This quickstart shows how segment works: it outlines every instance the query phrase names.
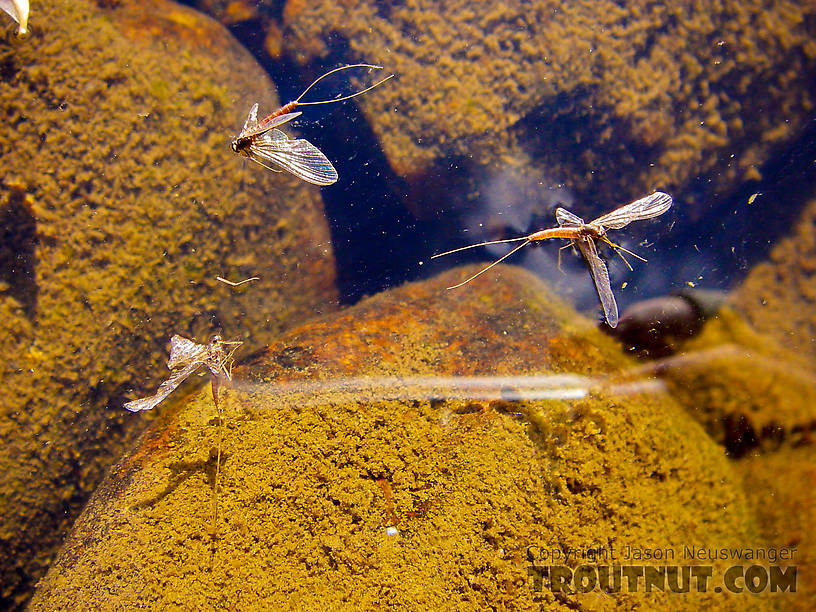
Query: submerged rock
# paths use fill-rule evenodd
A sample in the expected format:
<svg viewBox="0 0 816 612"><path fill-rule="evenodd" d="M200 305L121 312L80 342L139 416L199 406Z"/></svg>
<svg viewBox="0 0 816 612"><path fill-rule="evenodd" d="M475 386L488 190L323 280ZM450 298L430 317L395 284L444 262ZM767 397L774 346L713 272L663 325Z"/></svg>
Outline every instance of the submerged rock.
<svg viewBox="0 0 816 612"><path fill-rule="evenodd" d="M672 394L707 430L714 440L722 444L734 458L755 450L773 452L781 445L796 446L807 439L816 427L816 374L808 360L780 345L771 338L758 333L732 310L726 307L706 324L699 336L685 343L676 355L649 363L638 370L641 374L656 375L666 382Z"/></svg>
<svg viewBox="0 0 816 612"><path fill-rule="evenodd" d="M661 561L629 560L629 564L685 564L683 546L729 547L757 539L738 481L721 451L685 411L647 379L620 386L611 377L634 365L594 324L573 312L530 273L503 266L499 278L482 276L458 291L444 290L476 269L458 269L428 281L404 285L283 335L256 359L234 370L234 388L224 396L225 427L216 524L213 515L213 481L219 428L207 389L157 421L96 492L32 602L31 610L172 608L191 609L267 609L294 604L303 608L525 609L543 606L554 609L602 605L659 609L740 609L742 601L711 593L674 596L667 593L559 593L530 579L541 566L626 563L624 552L657 552ZM717 573L730 562L712 561ZM219 533L212 551L213 524Z"/></svg>
<svg viewBox="0 0 816 612"><path fill-rule="evenodd" d="M172 332L199 337L218 325L231 337L250 336L257 346L289 324L322 309L330 310L335 297L333 256L319 192L293 178L246 165L229 150L229 138L239 130L252 102L275 106L274 88L245 50L221 26L185 7L158 0L135 3L52 0L38 2L28 37L0 39L0 107L4 112L0 131L0 182L0 341L4 346L0 377L3 392L0 437L0 608L12 607L25 599L29 581L43 574L64 533L125 443L132 441L143 422L120 409L124 401L152 389L164 372L165 345ZM218 274L234 280L259 275L256 283L235 289L215 281Z"/></svg>
<svg viewBox="0 0 816 612"><path fill-rule="evenodd" d="M678 345L677 355L643 366L642 372L658 375L667 382L673 394L706 428L715 440L723 444L732 456L738 457L756 451L767 453L811 443L816 426L816 351L813 340L816 334L816 292L812 277L816 266L816 203L815 199L803 210L790 235L781 239L772 249L768 260L754 266L743 283L730 294L722 308L706 322L697 336Z"/></svg>
<svg viewBox="0 0 816 612"><path fill-rule="evenodd" d="M771 455L766 453L748 456L734 464L736 472L742 475L748 501L755 514L762 535L767 542L774 543L774 553L782 547L789 547L795 551L795 556L785 561L776 561L770 557L767 563L798 567L797 594L785 596L786 608L805 611L814 609L816 602L816 545L812 536L813 526L816 522L816 448L812 444L795 448L786 445Z"/></svg>
<svg viewBox="0 0 816 612"><path fill-rule="evenodd" d="M811 536L814 519L816 481L814 441L816 434L816 294L813 275L816 265L816 199L807 204L791 232L772 248L768 260L753 266L744 282L731 293L728 305L704 325L701 334L682 346L679 355L649 367L666 381L675 396L737 460L732 463L736 472L742 475L746 493L763 537L773 548L790 547L797 555L778 565L798 567L798 591L779 600L790 609L809 610L816 608L816 586L813 569L816 559L816 547ZM777 565L772 558L763 565Z"/></svg>
<svg viewBox="0 0 816 612"><path fill-rule="evenodd" d="M791 233L777 242L772 249L767 260L754 266L742 284L734 293L732 300L734 306L757 330L796 352L808 357L812 364L816 364L816 285L813 278L816 274L816 198L811 198L794 223ZM777 206L784 205L780 201Z"/></svg>
<svg viewBox="0 0 816 612"><path fill-rule="evenodd" d="M710 290L690 290L686 289L671 295L662 296L637 302L624 311L616 328L604 327L604 331L620 340L627 351L631 351L644 359L652 359L664 357L673 354L683 341L699 333L707 319L715 315L726 296L723 292Z"/></svg>
<svg viewBox="0 0 816 612"><path fill-rule="evenodd" d="M533 184L566 185L584 201L596 203L598 212L659 187L668 190L700 214L708 208L708 193L725 194L760 175L759 169L781 145L792 143L811 119L816 51L809 23L814 17L813 5L729 0L709 8L687 0L668 4L639 1L625 3L563 2L464 0L441 3L430 0L385 5L374 0L348 5L327 0L311 2L288 0L282 14L284 51L300 64L323 60L334 51L389 67L399 79L359 102L368 116L392 167L418 189L417 208L452 203L443 194L437 203L429 186L446 185L463 174L475 183L460 203L466 207L487 193L490 177L512 176L522 166Z"/></svg>

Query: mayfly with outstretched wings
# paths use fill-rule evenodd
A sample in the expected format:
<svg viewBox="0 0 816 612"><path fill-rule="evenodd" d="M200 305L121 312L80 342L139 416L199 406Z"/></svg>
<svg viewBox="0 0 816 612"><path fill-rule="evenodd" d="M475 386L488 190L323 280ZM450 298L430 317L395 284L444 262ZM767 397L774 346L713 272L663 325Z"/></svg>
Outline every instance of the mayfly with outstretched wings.
<svg viewBox="0 0 816 612"><path fill-rule="evenodd" d="M433 258L485 245L504 243L522 242L508 253L471 276L462 282L447 288L453 289L464 285L506 259L529 243L548 239L559 238L568 240L577 247L586 261L604 312L605 319L610 327L616 327L618 322L618 309L611 287L608 269L598 253L596 240L603 242L614 249L631 270L631 266L619 251L625 252L643 261L643 258L610 241L606 235L608 229L620 229L634 221L649 219L665 213L672 205L672 199L670 195L660 192L655 193L618 208L588 223L576 215L561 207L556 209L557 227L538 231L524 237L483 242L451 250L432 256Z"/></svg>
<svg viewBox="0 0 816 612"><path fill-rule="evenodd" d="M305 139L289 139L285 133L275 127L293 119L302 113L298 112L281 115L265 124L257 121L258 104L256 102L251 109L242 131L232 142L232 148L234 152L244 155L265 168L275 171L285 170L310 183L321 186L331 185L338 180L338 173L331 163L317 147Z"/></svg>
<svg viewBox="0 0 816 612"><path fill-rule="evenodd" d="M300 111L295 112L295 108L301 106L325 104L351 99L373 89L393 77L392 75L356 93L329 100L302 102L302 98L313 86L326 77L337 72L351 68L381 69L381 67L367 64L354 64L334 69L318 78L296 99L269 114L259 121L257 117L258 111L258 103L253 104L241 132L231 143L232 150L273 171L287 171L305 181L320 186L330 185L338 181L338 173L326 156L312 143L304 139L291 139L282 131L277 128L301 115Z"/></svg>

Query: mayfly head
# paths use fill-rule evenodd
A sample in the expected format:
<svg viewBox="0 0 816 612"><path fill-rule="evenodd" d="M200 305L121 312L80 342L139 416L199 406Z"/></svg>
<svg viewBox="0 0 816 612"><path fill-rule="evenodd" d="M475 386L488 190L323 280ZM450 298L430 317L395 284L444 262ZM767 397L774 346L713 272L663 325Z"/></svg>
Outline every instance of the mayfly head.
<svg viewBox="0 0 816 612"><path fill-rule="evenodd" d="M252 142L252 139L245 137L238 137L231 141L230 146L233 152L249 156L249 152L248 149Z"/></svg>

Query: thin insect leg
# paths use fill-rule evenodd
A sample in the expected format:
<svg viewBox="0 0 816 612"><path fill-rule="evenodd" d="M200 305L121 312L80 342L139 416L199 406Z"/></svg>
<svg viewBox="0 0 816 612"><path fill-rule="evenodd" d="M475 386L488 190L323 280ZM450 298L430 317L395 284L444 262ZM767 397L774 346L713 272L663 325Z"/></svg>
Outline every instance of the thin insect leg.
<svg viewBox="0 0 816 612"><path fill-rule="evenodd" d="M613 243L610 243L611 246L616 249L624 252L638 259L643 262L647 262L647 259L629 250L628 250L621 246Z"/></svg>
<svg viewBox="0 0 816 612"><path fill-rule="evenodd" d="M530 241L527 236L516 238L482 242L454 249L444 252L436 254L431 256L431 259L478 247L496 244L515 242L526 240Z"/></svg>
<svg viewBox="0 0 816 612"><path fill-rule="evenodd" d="M603 241L612 248L617 255L622 259L631 272L633 269L626 258L622 255L621 251L631 255L636 258L646 263L646 259L633 252L628 250L621 246L611 242L605 237L603 237Z"/></svg>
<svg viewBox="0 0 816 612"><path fill-rule="evenodd" d="M356 93L341 97L323 101L305 102L299 102L302 98L312 87L325 78L337 72L351 68L363 67L367 68L382 69L382 67L368 64L353 64L334 69L328 72L317 79L303 91L303 92L294 102L297 106L325 104L347 100L363 94L380 85L393 77L393 74L370 86Z"/></svg>
<svg viewBox="0 0 816 612"><path fill-rule="evenodd" d="M628 261L619 250L615 249L614 250L615 254L621 258L621 259L629 269L630 271L634 271L631 265Z"/></svg>
<svg viewBox="0 0 816 612"><path fill-rule="evenodd" d="M218 435L216 468L213 487L214 491L213 500L213 536L212 534L213 548L212 553L214 562L217 545L218 535L218 509L220 468L223 443L223 436L224 418L222 408L218 396L221 385L219 378L222 372L228 384L232 381L232 367L233 361L232 356L243 342L237 341L233 342L223 342L224 345L233 345L230 351L218 365L219 374L212 374L212 384L214 401L218 414ZM229 363L229 369L226 367Z"/></svg>
<svg viewBox="0 0 816 612"><path fill-rule="evenodd" d="M527 238L526 241L520 245L514 248L509 252L500 258L481 270L464 281L454 286L447 287L447 289L454 289L460 287L469 282L500 263L525 246L531 241Z"/></svg>
<svg viewBox="0 0 816 612"><path fill-rule="evenodd" d="M265 168L274 172L281 173L283 173L283 170L280 170L267 165L263 163L257 159L253 157L249 157L250 160L260 165Z"/></svg>
<svg viewBox="0 0 816 612"><path fill-rule="evenodd" d="M561 252L565 249L575 245L573 241L569 241L567 244L559 248L558 253L557 265L558 269L562 274L566 276L566 274L563 270L561 264L562 259L561 258Z"/></svg>
<svg viewBox="0 0 816 612"><path fill-rule="evenodd" d="M244 342L238 341L224 342L224 344L234 345L233 347L224 359L221 364L221 368L225 375L228 382L232 382L232 367L234 362L233 357L234 354L243 343ZM229 369L227 372L226 366L227 362L229 365Z"/></svg>

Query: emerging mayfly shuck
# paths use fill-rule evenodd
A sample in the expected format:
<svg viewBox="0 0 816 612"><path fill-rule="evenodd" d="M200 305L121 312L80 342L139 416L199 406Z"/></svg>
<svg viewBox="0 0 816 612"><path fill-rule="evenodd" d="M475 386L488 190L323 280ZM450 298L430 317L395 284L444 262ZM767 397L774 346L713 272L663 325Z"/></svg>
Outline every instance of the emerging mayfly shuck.
<svg viewBox="0 0 816 612"><path fill-rule="evenodd" d="M233 353L243 343L239 341L223 341L219 335L214 335L208 344L200 344L175 334L170 341L170 355L166 366L172 371L170 377L161 384L153 396L125 403L124 408L133 412L152 409L162 401L185 380L203 365L209 369L211 377L214 402L218 408L218 389L222 381L231 382L230 367Z"/></svg>
<svg viewBox="0 0 816 612"><path fill-rule="evenodd" d="M331 163L317 147L305 139L289 139L287 135L277 128L302 114L294 111L298 106L317 105L344 101L363 94L380 85L395 75L390 75L384 79L356 93L329 100L300 102L304 95L321 80L337 72L351 68L381 69L381 67L367 64L354 64L340 67L330 71L317 79L296 99L290 102L258 121L258 103L253 104L241 133L231 142L231 147L234 152L241 154L269 170L281 171L269 164L279 167L310 183L321 186L331 185L338 180L338 173Z"/></svg>
<svg viewBox="0 0 816 612"><path fill-rule="evenodd" d="M451 250L432 256L434 258L472 248L493 244L513 242L523 242L508 253L484 268L464 281L447 289L453 289L464 285L506 259L529 243L556 238L566 239L570 241L569 245L577 246L587 263L602 306L607 324L613 328L618 324L618 309L611 287L607 267L598 253L596 240L604 243L614 249L631 271L632 267L619 251L623 251L645 262L645 259L610 241L607 236L607 230L620 229L632 222L656 217L669 210L672 204L672 196L661 192L656 192L650 195L630 203L587 223L577 216L562 207L556 208L556 217L559 227L541 230L523 237L483 242Z"/></svg>

